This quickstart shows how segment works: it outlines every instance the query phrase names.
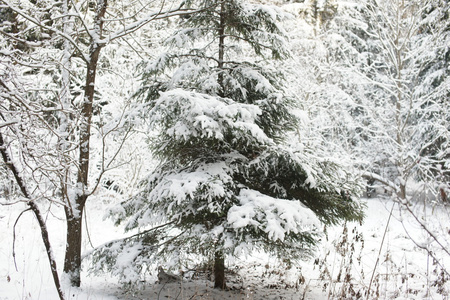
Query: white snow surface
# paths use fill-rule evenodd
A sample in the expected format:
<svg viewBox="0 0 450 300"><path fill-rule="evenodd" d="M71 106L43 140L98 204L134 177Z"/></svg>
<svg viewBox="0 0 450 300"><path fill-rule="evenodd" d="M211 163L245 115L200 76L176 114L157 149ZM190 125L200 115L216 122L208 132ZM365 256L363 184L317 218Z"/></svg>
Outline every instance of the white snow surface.
<svg viewBox="0 0 450 300"><path fill-rule="evenodd" d="M398 205L388 200L368 199L367 217L363 224L349 223L345 226L328 227L314 257L307 261L296 263L282 262L264 253L252 253L246 256L227 259L226 263L231 272L227 275L229 291L214 290L212 282L203 277L185 275L181 283L157 284L157 266L152 266L150 271L139 283L136 290L130 290L117 283L117 279L107 274L88 276L86 260L82 274L82 286L78 288L69 287L63 280L65 299L100 299L104 300L127 299L294 299L336 299L345 294L348 300L352 298L343 279L346 269L351 273L351 288L357 293L366 290L374 273L370 299L448 299L449 283L442 284L442 292L438 292L435 270L439 273L437 266L429 256L412 242L405 232L404 226L419 243L428 242L426 237L411 217L403 213L401 217ZM37 223L31 212L27 212L17 221L15 245L15 263L13 257L13 226L21 211L26 207L24 203L10 206L1 206L0 219L0 300L21 299L45 300L58 298L52 279ZM123 235L123 229L114 226L111 221L102 220L105 203L92 201L87 206L86 223L91 243L96 246ZM59 272L62 268L65 243L65 227L63 211L53 206L45 214ZM448 213L445 207L425 208L429 213L427 221L436 227L448 227ZM242 215L254 213L244 205L255 200L261 206L274 204L257 193L248 191L240 196L245 208L238 212ZM83 246L83 252L92 249L85 231ZM450 263L449 258L436 251L437 257L443 257L441 263L447 267ZM394 204L393 216L387 227L389 212ZM381 241L386 228L386 237L380 251ZM277 209L283 209L283 204L278 204ZM178 270L169 270L174 273L179 274ZM380 262L375 270L377 258ZM287 213L295 216L295 211Z"/></svg>

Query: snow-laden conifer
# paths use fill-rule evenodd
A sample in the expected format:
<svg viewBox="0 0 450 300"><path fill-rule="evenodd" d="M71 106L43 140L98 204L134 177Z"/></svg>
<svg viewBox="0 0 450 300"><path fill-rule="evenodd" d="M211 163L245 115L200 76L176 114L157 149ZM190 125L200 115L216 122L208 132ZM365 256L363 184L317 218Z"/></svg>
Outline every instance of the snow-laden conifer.
<svg viewBox="0 0 450 300"><path fill-rule="evenodd" d="M269 6L249 4L245 1L187 1L186 5L199 5L205 9L181 20L179 28L168 40L168 51L152 62L144 63L142 77L143 84L137 95L148 107L145 116L155 134L150 143L151 149L161 163L143 182L141 192L113 212L119 215L119 221L127 220L126 227L129 231L138 228L141 232L124 241L112 243L98 251L96 257L127 279L133 279L142 268L142 262L150 263L154 255L176 264L191 254L203 255L214 259L215 287L225 288L224 259L229 255L249 254L254 250L264 250L288 259L302 258L311 253L321 229L321 223L338 223L345 220L361 220L363 214L357 195L360 189L350 174L346 174L337 163L314 157L311 150L286 140L286 133L298 128L298 121L293 113L295 100L285 88L282 73L277 71L273 59L288 58L288 52L282 29L276 24L283 12ZM118 259L126 251L130 252L128 268L124 269Z"/></svg>

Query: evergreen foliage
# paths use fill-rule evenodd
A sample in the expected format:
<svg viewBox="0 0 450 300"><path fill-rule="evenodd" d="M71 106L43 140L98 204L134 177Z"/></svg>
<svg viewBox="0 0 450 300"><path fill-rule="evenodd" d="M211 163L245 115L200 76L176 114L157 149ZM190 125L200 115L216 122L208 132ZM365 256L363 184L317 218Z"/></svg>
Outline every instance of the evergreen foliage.
<svg viewBox="0 0 450 300"><path fill-rule="evenodd" d="M131 259L142 261L142 255L157 254L165 258L172 257L174 265L191 253L213 257L223 259L223 255L236 255L262 249L288 259L299 259L310 253L320 234L320 222L334 224L347 220L361 220L363 216L361 203L357 199L360 189L356 181L335 163L324 159L315 159L301 144L291 148L286 141L286 134L299 126L293 112L295 99L284 90L281 73L275 71L270 58L278 59L287 57L288 53L282 31L276 23L282 12L270 7L232 0L228 1L188 1L187 5L200 5L206 9L180 21L180 27L168 41L171 52L162 54L158 59L144 65L143 84L137 96L145 102L149 110L145 114L156 135L151 141L151 150L162 162L142 184L142 190L136 197L122 204L119 222L128 219L127 230L163 224L168 225L134 236L127 245L110 245L97 253L98 260L119 255L117 249L129 251ZM135 274L128 269L121 275ZM216 287L224 287L224 282L218 285L216 277Z"/></svg>

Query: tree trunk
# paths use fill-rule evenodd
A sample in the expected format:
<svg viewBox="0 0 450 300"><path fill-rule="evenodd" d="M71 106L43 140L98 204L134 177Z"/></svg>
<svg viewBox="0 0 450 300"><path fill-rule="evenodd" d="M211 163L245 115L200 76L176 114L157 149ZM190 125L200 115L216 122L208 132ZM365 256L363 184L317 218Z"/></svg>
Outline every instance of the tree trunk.
<svg viewBox="0 0 450 300"><path fill-rule="evenodd" d="M220 8L220 18L218 30L219 42L218 49L218 67L219 71L218 78L218 83L221 88L219 95L221 97L225 96L224 75L223 73L224 67L225 36L226 18L226 12L225 1L222 1ZM222 250L216 250L215 254L214 267L214 287L222 290L226 288L224 254Z"/></svg>
<svg viewBox="0 0 450 300"><path fill-rule="evenodd" d="M447 194L444 189L444 188L441 187L440 190L440 198L442 202L446 203L448 201L447 198Z"/></svg>
<svg viewBox="0 0 450 300"><path fill-rule="evenodd" d="M398 195L401 200L407 199L406 198L406 184L402 183L400 185L400 191Z"/></svg>
<svg viewBox="0 0 450 300"><path fill-rule="evenodd" d="M215 252L214 271L214 287L217 288L222 289L222 290L226 288L225 273L225 269L224 254L222 250L218 250Z"/></svg>
<svg viewBox="0 0 450 300"><path fill-rule="evenodd" d="M82 215L83 207L80 207L78 212L75 216L66 208L67 235L65 256L64 263L64 271L69 277L71 285L76 287L80 287L81 283L81 279L80 275L81 271L81 256L82 234Z"/></svg>
<svg viewBox="0 0 450 300"><path fill-rule="evenodd" d="M85 93L85 101L83 105L81 115L82 123L80 127L79 164L77 179L78 184L82 189L77 191L80 195L75 198L72 204L72 199L67 199L68 204L65 208L67 230L66 249L64 263L64 272L69 275L71 286L80 287L81 283L80 275L81 269L81 253L82 231L82 215L85 204L88 197L88 188L90 153L90 147L91 125L95 80L96 69L98 60L98 55L101 48L97 47L91 53L91 60L88 66Z"/></svg>
<svg viewBox="0 0 450 300"><path fill-rule="evenodd" d="M98 43L98 40L92 38L89 53L89 59L87 63L86 82L84 93L84 101L81 112L81 119L79 149L79 153L77 182L81 190L77 191L80 195L75 198L73 205L71 199L67 199L69 205L65 208L67 227L67 232L66 249L64 263L64 272L69 276L71 285L78 287L82 284L80 276L81 270L81 255L82 233L82 216L84 207L89 194L88 189L90 154L91 123L92 121L96 73L100 51L104 45ZM107 0L98 0L95 21L95 30L98 38L102 39L103 19L106 12L107 4Z"/></svg>

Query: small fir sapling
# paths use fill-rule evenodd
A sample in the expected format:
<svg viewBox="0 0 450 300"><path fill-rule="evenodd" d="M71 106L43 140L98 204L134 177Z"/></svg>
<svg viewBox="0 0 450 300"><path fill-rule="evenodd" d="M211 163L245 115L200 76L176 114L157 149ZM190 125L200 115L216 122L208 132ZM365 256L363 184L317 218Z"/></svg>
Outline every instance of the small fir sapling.
<svg viewBox="0 0 450 300"><path fill-rule="evenodd" d="M133 198L123 203L116 213L119 222L126 220L126 230L141 229L140 233L125 242L112 243L98 252L97 259L113 271L115 264L121 264L122 275L138 274L141 262L150 263L156 256L175 265L190 253L214 258L215 287L225 289L225 257L246 254L254 250L263 250L283 258L298 259L311 254L320 232L321 223L335 224L345 220L359 220L363 218L362 206L357 197L361 187L356 180L336 163L315 156L302 145L289 145L286 134L298 128L298 123L293 113L295 101L284 86L282 73L274 71L273 59L288 58L288 53L283 34L277 23L282 13L274 8L235 0L225 1L200 1L186 1L186 6L197 5L205 8L201 11L181 20L178 29L168 41L169 51L153 62L145 63L142 75L142 87L136 95L149 107L144 116L156 133L150 144L153 154L160 159L160 164L142 183L142 191ZM126 272L117 257L123 256L124 249L130 249ZM154 230L144 231L151 226L159 226Z"/></svg>

